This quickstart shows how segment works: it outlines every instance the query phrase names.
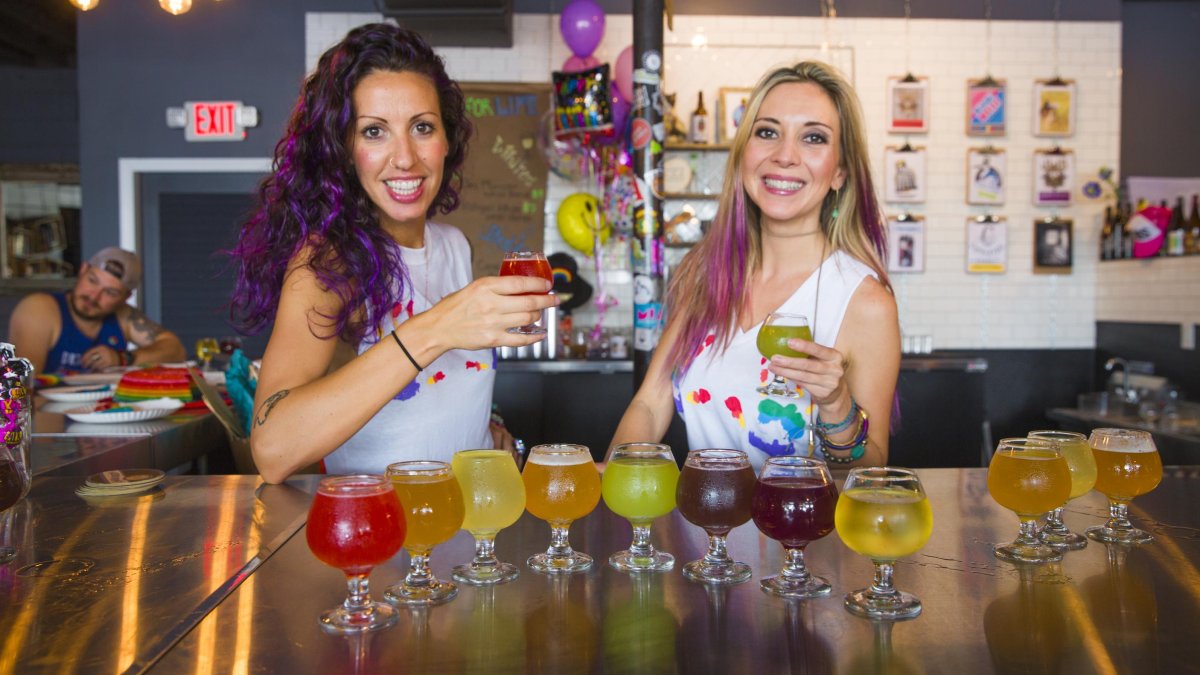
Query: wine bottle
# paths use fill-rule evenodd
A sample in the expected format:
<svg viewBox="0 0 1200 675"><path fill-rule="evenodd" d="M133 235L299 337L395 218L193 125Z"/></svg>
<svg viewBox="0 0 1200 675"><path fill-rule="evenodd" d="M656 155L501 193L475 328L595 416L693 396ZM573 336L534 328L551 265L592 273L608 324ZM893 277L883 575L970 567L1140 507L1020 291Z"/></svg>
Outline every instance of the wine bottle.
<svg viewBox="0 0 1200 675"><path fill-rule="evenodd" d="M1167 234L1166 256L1182 256L1184 253L1184 236L1185 232L1184 215L1184 206L1183 197L1179 196L1172 213Z"/></svg>
<svg viewBox="0 0 1200 675"><path fill-rule="evenodd" d="M698 93L698 104L696 108L693 112L690 119L690 126L689 141L693 143L708 143L709 129L709 115L704 103L703 91Z"/></svg>
<svg viewBox="0 0 1200 675"><path fill-rule="evenodd" d="M1131 222L1134 213L1130 206L1129 202L1125 202L1123 211L1124 211L1120 224L1121 228L1120 255L1116 257L1122 259L1133 259L1133 236ZM1139 211L1141 207L1142 202L1139 202Z"/></svg>
<svg viewBox="0 0 1200 675"><path fill-rule="evenodd" d="M1185 252L1189 255L1196 255L1200 254L1200 195L1193 194L1192 200L1191 215L1187 224L1187 231L1185 235Z"/></svg>
<svg viewBox="0 0 1200 675"><path fill-rule="evenodd" d="M1105 211L1100 240L1100 260L1111 260L1113 248L1113 210L1111 206L1106 206Z"/></svg>

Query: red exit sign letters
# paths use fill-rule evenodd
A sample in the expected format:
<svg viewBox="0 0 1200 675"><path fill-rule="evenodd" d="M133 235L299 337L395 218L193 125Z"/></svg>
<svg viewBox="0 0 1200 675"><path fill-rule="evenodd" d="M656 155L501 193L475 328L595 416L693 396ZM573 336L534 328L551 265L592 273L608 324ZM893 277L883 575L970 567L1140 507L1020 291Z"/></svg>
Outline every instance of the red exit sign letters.
<svg viewBox="0 0 1200 675"><path fill-rule="evenodd" d="M192 142L217 141L242 141L246 136L245 128L257 126L258 122L257 108L246 106L239 101L189 101L181 108L167 108L168 127L185 129L185 140Z"/></svg>

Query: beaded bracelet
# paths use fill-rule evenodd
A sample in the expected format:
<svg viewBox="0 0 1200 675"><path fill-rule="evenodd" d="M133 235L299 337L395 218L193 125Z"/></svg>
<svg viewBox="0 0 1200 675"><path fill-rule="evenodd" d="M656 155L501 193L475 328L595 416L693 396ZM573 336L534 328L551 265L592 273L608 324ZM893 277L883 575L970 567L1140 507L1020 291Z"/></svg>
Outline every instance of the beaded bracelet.
<svg viewBox="0 0 1200 675"><path fill-rule="evenodd" d="M838 433L848 428L855 418L860 409L857 403L851 395L851 405L846 417L836 424L829 424L821 421L819 417L816 420L816 427L825 433L830 434Z"/></svg>
<svg viewBox="0 0 1200 675"><path fill-rule="evenodd" d="M840 451L849 450L862 443L867 438L869 427L869 421L865 412L861 408L858 413L861 421L860 425L853 439L849 442L844 444L840 444L830 441L819 428L816 433L821 437L823 447Z"/></svg>
<svg viewBox="0 0 1200 675"><path fill-rule="evenodd" d="M822 446L821 451L822 456L829 462L839 464L849 464L862 458L865 454L865 444L858 444L849 456L843 458L826 452Z"/></svg>

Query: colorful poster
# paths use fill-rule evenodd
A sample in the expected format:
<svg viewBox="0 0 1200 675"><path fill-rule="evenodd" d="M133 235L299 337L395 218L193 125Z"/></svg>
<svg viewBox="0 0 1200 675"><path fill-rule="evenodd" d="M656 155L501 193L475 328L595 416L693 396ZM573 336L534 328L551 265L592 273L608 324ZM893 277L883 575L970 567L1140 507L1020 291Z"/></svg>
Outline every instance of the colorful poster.
<svg viewBox="0 0 1200 675"><path fill-rule="evenodd" d="M967 108L967 136L1003 136L1006 131L1005 125L1006 113L1006 90L1004 81L999 81L988 78L968 81Z"/></svg>

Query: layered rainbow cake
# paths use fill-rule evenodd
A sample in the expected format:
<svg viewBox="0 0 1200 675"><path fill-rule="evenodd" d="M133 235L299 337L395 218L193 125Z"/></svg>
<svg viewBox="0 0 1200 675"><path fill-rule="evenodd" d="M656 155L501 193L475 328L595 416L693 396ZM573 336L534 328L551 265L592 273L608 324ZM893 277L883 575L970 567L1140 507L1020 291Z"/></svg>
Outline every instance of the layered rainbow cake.
<svg viewBox="0 0 1200 675"><path fill-rule="evenodd" d="M171 398L189 402L197 397L186 368L151 367L125 373L119 381L113 398L117 401L138 401L162 398Z"/></svg>

